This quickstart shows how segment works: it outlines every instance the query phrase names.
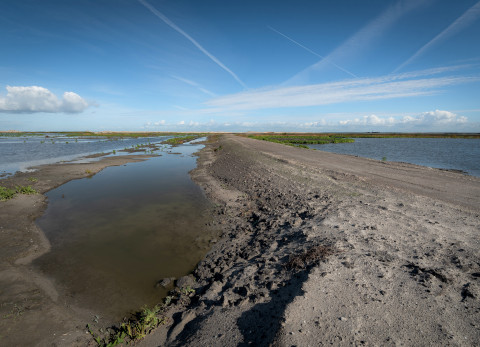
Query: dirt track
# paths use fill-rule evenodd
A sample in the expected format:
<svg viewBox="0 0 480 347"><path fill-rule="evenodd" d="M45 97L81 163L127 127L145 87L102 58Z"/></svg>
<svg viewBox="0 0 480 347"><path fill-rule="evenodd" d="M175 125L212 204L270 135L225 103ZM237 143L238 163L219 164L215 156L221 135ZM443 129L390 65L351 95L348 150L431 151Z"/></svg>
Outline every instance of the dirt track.
<svg viewBox="0 0 480 347"><path fill-rule="evenodd" d="M474 177L406 164L389 163L296 148L241 137L223 136L218 143L210 143L200 155L199 166L191 175L218 204L217 224L223 228L223 235L195 272L197 294L188 307L173 315L174 324L158 330L142 342L144 346L165 345L217 346L256 345L302 346L331 345L475 345L480 339L480 258L479 231L480 180Z"/></svg>

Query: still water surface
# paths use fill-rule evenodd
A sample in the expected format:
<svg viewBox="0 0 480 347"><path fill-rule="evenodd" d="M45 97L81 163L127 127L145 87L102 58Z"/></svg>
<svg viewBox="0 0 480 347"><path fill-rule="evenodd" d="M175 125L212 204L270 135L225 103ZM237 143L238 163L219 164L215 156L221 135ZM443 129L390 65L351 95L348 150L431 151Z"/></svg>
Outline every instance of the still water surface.
<svg viewBox="0 0 480 347"><path fill-rule="evenodd" d="M48 276L54 279L59 289L76 305L94 310L97 314L112 320L121 318L129 311L138 310L143 304L152 305L161 302L161 298L166 295L166 290L155 286L158 280L168 277L179 277L189 273L208 250L210 240L213 236L208 234L206 226L209 205L200 188L192 182L188 173L196 164L196 157L192 155L201 148L201 144L187 144L176 147L173 151L180 154L165 153L161 156L142 162L107 168L91 178L71 181L47 193L49 205L45 213L37 222L52 244L51 251L35 261L34 265Z"/></svg>
<svg viewBox="0 0 480 347"><path fill-rule="evenodd" d="M480 176L480 139L431 138L356 138L354 143L346 143L319 145L307 145L311 148L336 153L354 155L379 160L385 157L387 161L405 162L425 166L436 168L461 170L471 175Z"/></svg>
<svg viewBox="0 0 480 347"><path fill-rule="evenodd" d="M173 136L130 138L127 137L123 138L118 137L114 138L90 137L70 137L63 135L46 133L38 136L4 137L0 135L0 176L5 176L13 174L17 171L27 171L28 167L70 160L81 157L102 152L118 151L138 145L150 143L158 143ZM129 153L121 152L122 156Z"/></svg>

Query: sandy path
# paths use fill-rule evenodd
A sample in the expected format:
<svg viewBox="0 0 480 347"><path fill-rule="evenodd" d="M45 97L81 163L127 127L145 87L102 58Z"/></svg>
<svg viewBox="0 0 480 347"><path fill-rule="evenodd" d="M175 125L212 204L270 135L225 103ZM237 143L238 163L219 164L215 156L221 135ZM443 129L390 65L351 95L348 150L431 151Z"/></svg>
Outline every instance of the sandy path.
<svg viewBox="0 0 480 347"><path fill-rule="evenodd" d="M159 330L142 342L144 346L165 345L217 346L256 345L300 346L337 345L476 345L480 339L480 255L479 232L480 180L474 177L406 164L389 163L296 148L234 136L225 136L217 143L210 143L201 154L198 168L192 175L219 206L218 224L223 230L223 236L195 271L197 295L188 307L174 315L174 324ZM334 254L323 257L317 250L331 250Z"/></svg>
<svg viewBox="0 0 480 347"><path fill-rule="evenodd" d="M371 184L389 186L406 190L418 195L422 195L476 209L480 206L480 178L464 175L458 175L457 173L428 168L407 163L385 162L347 155L341 155L320 151L299 151L295 148L283 146L273 143L267 143L263 141L255 141L242 137L236 137L232 140L254 151L260 151L265 154L281 158L300 165L306 165L311 169L329 170L353 175Z"/></svg>

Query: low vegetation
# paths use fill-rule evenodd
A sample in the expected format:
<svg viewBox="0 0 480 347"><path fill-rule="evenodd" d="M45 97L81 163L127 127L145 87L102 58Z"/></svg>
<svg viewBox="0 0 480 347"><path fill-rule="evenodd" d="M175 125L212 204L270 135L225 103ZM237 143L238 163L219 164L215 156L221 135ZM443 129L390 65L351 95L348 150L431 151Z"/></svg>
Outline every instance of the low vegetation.
<svg viewBox="0 0 480 347"><path fill-rule="evenodd" d="M176 288L170 292L170 295L165 298L163 304L157 305L152 308L144 307L137 313L133 314L131 318L120 324L120 327L107 328L107 332L100 328L99 334L96 334L91 326L87 323L87 329L99 347L112 347L121 344L126 344L135 343L142 339L160 325L167 324L168 318L164 315L170 304L177 303L185 305L197 293L190 286L180 288Z"/></svg>
<svg viewBox="0 0 480 347"><path fill-rule="evenodd" d="M192 135L187 135L175 137L172 138L164 141L161 143L164 144L172 145L174 146L182 144L186 142L189 142L204 136L204 134L196 134Z"/></svg>
<svg viewBox="0 0 480 347"><path fill-rule="evenodd" d="M0 187L0 201L4 201L8 200L12 198L17 194L27 194L25 195L37 194L37 191L31 186L22 186L18 185L13 189L1 186Z"/></svg>
<svg viewBox="0 0 480 347"><path fill-rule="evenodd" d="M13 189L10 189L6 187L0 186L0 201L5 201L10 199L14 197L16 193L17 192Z"/></svg>
<svg viewBox="0 0 480 347"><path fill-rule="evenodd" d="M273 142L298 147L304 148L308 148L307 144L318 144L341 143L345 143L354 142L353 139L337 135L325 135L285 134L278 134L272 135L249 135L248 137L255 139Z"/></svg>
<svg viewBox="0 0 480 347"><path fill-rule="evenodd" d="M20 194L24 194L28 195L37 194L37 191L31 186L21 186L19 185L15 187L16 192Z"/></svg>
<svg viewBox="0 0 480 347"><path fill-rule="evenodd" d="M152 137L157 137L162 136L171 135L171 133L147 132L94 132L86 131L82 132L75 132L59 133L71 137L95 137L118 138L123 138L127 137L129 138Z"/></svg>
<svg viewBox="0 0 480 347"><path fill-rule="evenodd" d="M126 322L122 323L118 329L118 327L112 328L108 336L102 338L95 334L89 324L87 326L88 331L100 347L112 347L124 343L135 342L140 340L157 327L166 322L166 318L162 314L162 306L158 305L150 309L150 308L145 307Z"/></svg>
<svg viewBox="0 0 480 347"><path fill-rule="evenodd" d="M41 133L33 132L21 132L14 131L10 132L0 132L0 137L22 137L33 136L37 136L42 135Z"/></svg>

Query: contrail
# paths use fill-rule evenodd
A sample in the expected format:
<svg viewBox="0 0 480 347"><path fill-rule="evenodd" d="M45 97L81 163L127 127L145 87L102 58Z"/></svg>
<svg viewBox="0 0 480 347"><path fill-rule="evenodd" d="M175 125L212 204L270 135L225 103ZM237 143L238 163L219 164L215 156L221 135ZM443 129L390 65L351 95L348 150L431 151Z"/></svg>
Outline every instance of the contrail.
<svg viewBox="0 0 480 347"><path fill-rule="evenodd" d="M194 39L188 34L179 27L163 14L148 3L144 0L137 0L148 9L155 15L172 28L182 35L187 39L194 45L203 53L219 66L227 72L241 85L246 89L248 89L247 87L239 77L214 56L204 48Z"/></svg>
<svg viewBox="0 0 480 347"><path fill-rule="evenodd" d="M422 47L412 56L393 71L395 73L410 63L434 45L446 37L451 36L457 33L477 19L480 15L480 1L479 1L465 12L451 24L434 38Z"/></svg>
<svg viewBox="0 0 480 347"><path fill-rule="evenodd" d="M275 32L294 43L307 51L331 64L342 71L354 77L355 78L359 78L356 75L336 64L330 60L325 57L322 56L308 48L286 35L282 33L270 26L266 26L270 29Z"/></svg>
<svg viewBox="0 0 480 347"><path fill-rule="evenodd" d="M409 12L428 2L430 0L398 0L394 5L390 6L366 25L356 32L356 33L327 55L327 58L336 61L340 61L356 59L362 54L370 48L370 46L401 18ZM313 73L317 73L327 65L326 61L323 59L318 62L301 71L283 83L286 84L297 84L309 79Z"/></svg>
<svg viewBox="0 0 480 347"><path fill-rule="evenodd" d="M173 75L171 77L175 79L180 81L197 88L198 89L206 94L207 94L213 97L217 97L218 96L214 93L204 88L199 84L191 80Z"/></svg>

